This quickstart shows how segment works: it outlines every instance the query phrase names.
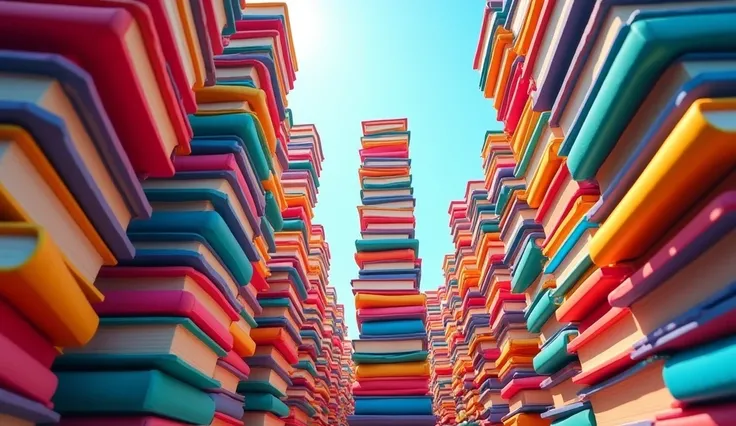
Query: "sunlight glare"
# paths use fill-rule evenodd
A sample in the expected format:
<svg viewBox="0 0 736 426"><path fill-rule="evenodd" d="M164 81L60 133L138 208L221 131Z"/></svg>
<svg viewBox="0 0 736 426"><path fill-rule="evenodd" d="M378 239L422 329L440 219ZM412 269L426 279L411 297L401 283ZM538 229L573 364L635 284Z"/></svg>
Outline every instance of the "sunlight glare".
<svg viewBox="0 0 736 426"><path fill-rule="evenodd" d="M281 0L288 5L290 24L291 26L294 46L298 62L308 61L313 52L320 42L320 25L318 0ZM249 0L246 2L252 4L259 3L278 2L278 0Z"/></svg>

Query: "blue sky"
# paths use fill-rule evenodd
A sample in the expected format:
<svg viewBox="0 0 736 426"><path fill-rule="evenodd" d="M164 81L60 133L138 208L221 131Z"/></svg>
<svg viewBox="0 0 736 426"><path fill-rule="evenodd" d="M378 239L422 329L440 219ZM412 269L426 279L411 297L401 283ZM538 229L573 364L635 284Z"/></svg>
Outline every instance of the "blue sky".
<svg viewBox="0 0 736 426"><path fill-rule="evenodd" d="M483 98L478 86L479 76L472 66L484 5L483 1L452 2L409 0L342 1L338 0L288 0L299 66L295 88L289 96L289 103L296 123L315 123L320 134L326 159L320 185L315 223L323 223L332 254L330 284L337 288L339 302L345 305L350 337L357 338L353 298L349 281L357 276L357 268L353 260L355 239L359 237L359 225L356 207L360 202L358 181L360 122L369 119L407 117L412 134L411 155L416 199L417 237L420 241L420 255L423 259L422 286L423 290L436 288L443 282L442 259L452 249L447 212L450 200L462 198L467 180L482 178L480 151L486 130L499 128L491 102Z"/></svg>

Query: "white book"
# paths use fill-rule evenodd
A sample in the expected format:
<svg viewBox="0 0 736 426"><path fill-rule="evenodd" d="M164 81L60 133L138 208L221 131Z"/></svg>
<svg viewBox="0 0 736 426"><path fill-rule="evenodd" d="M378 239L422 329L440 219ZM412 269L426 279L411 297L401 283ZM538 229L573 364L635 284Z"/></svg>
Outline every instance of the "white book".
<svg viewBox="0 0 736 426"><path fill-rule="evenodd" d="M407 269L414 269L415 265L414 262L376 262L374 263L368 262L364 264L362 269L366 271L386 270Z"/></svg>
<svg viewBox="0 0 736 426"><path fill-rule="evenodd" d="M415 207L415 201L397 201L395 202L389 202L377 204L372 204L370 205L379 208L388 208L407 209Z"/></svg>
<svg viewBox="0 0 736 426"><path fill-rule="evenodd" d="M515 39L518 37L524 25L531 2L531 0L517 0L514 12L511 18L511 30Z"/></svg>
<svg viewBox="0 0 736 426"><path fill-rule="evenodd" d="M385 208L387 209L377 208L363 208L361 211L361 216L366 217L373 217L396 218L409 218L414 216L413 208L411 209Z"/></svg>
<svg viewBox="0 0 736 426"><path fill-rule="evenodd" d="M409 160L395 161L385 161L367 160L363 163L365 167L407 167L410 165Z"/></svg>
<svg viewBox="0 0 736 426"><path fill-rule="evenodd" d="M353 345L354 351L359 353L376 354L422 351L424 347L422 339L382 340L384 339L372 339L370 340L353 340Z"/></svg>
<svg viewBox="0 0 736 426"><path fill-rule="evenodd" d="M411 181L410 177L403 176L401 177L366 177L362 179L363 184L386 184L403 183L407 183Z"/></svg>
<svg viewBox="0 0 736 426"><path fill-rule="evenodd" d="M405 189L398 189L376 190L364 190L362 195L366 198L371 197L387 197L412 196L412 190L407 188Z"/></svg>

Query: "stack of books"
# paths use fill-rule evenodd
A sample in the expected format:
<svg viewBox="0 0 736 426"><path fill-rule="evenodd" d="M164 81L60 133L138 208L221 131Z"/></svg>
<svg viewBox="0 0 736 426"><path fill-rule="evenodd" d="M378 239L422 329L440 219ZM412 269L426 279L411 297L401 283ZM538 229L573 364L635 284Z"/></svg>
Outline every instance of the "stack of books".
<svg viewBox="0 0 736 426"><path fill-rule="evenodd" d="M324 418L322 410L326 403L324 399L325 393L329 394L325 380L317 370L318 364L325 359L323 345L325 326L331 319L326 316L326 306L328 302L326 285L329 268L329 247L324 238L324 229L319 225L313 225L310 240L309 271L309 278L311 285L308 298L304 303L304 309L305 321L300 330L302 342L299 348L299 359L291 385L287 393L289 398L286 403L292 408L287 424L300 425L306 425L313 417L315 424L323 424Z"/></svg>
<svg viewBox="0 0 736 426"><path fill-rule="evenodd" d="M452 314L456 331L451 337L453 360L452 364L454 380L453 386L456 398L457 421L461 424L466 424L468 420L474 420L476 416L476 405L478 393L478 389L474 382L473 358L470 349L469 340L473 337L472 330L467 329L468 312L465 308L483 306L483 300L478 304L477 292L469 293L467 285L460 286L467 278L474 283L478 281L475 269L475 262L470 251L469 237L470 223L465 213L467 209L465 204L460 202L453 202L450 206L449 212L455 250L450 263L446 265L448 274L453 283L457 283L453 291L456 298L453 303Z"/></svg>
<svg viewBox="0 0 736 426"><path fill-rule="evenodd" d="M275 249L271 254L268 263L270 274L265 280L267 289L258 294L258 300L264 311L255 317L259 327L253 331L257 348L255 356L249 359L252 369L251 380L240 385L247 399L258 403L246 405L245 422L262 422L270 424L284 424L285 418L289 417L289 421L304 422L315 414L311 404L308 386L308 365L300 363L299 348L302 343L301 329L306 323L304 305L312 286L309 273L313 209L316 202L317 172L321 159L317 154L319 150L314 142L311 147L287 146L287 167L281 177L283 191L280 195L274 194L273 199L282 198L285 208L280 208L275 200L272 210L267 208L266 214L273 226L273 241ZM290 119L286 131L298 135L300 126L293 126ZM302 161L298 155L300 151L308 153Z"/></svg>
<svg viewBox="0 0 736 426"><path fill-rule="evenodd" d="M257 302L258 293L278 300L284 263L290 262L293 178L304 171L300 150L293 165L289 157L289 116L285 96L293 85L297 66L285 3L249 5L237 1L213 2L180 1L173 9L164 1L37 0L1 3L0 54L0 131L4 136L1 192L4 202L0 235L8 255L0 292L0 340L11 363L0 367L0 424L58 423L69 426L114 425L205 425L280 424L256 413L272 409L271 401L259 392L245 404L243 383L262 383L263 364L245 362L266 355L270 366L280 360L271 358L268 314L280 305ZM260 335L254 333L257 318L266 326ZM341 390L326 388L325 401ZM300 191L296 205L308 204ZM257 352L255 338L265 345Z"/></svg>
<svg viewBox="0 0 736 426"><path fill-rule="evenodd" d="M414 236L415 217L409 153L410 137L406 119L363 121L360 153L362 164L359 171L362 205L358 209L360 217L362 238L356 241L356 262L360 268L359 278L352 281L360 338L353 341L354 350L353 359L356 365L356 384L353 389L355 400L355 414L348 419L351 426L370 425L383 421L398 425L435 425L429 388L429 368L425 322L426 318L426 296L420 292L421 264L418 241Z"/></svg>
<svg viewBox="0 0 736 426"><path fill-rule="evenodd" d="M329 265L329 250L324 239L324 229L318 225L312 224L312 213L311 209L315 206L323 157L319 138L316 128L312 125L289 125L290 140L287 146L289 163L289 169L281 176L288 207L283 213L284 221L282 232L276 232L277 253L279 248L279 240L285 241L288 234L290 244L298 243L300 256L293 256L293 260L307 261L292 271L304 271L302 278L308 286L306 297L301 302L300 312L294 316L295 329L298 333L298 362L293 364L294 370L286 395L290 413L287 422L294 425L304 425L312 418L317 416L317 407L325 406L317 385L317 363L320 356L323 331L320 327L324 321L326 298L326 281ZM288 298L270 299L269 303L288 303Z"/></svg>
<svg viewBox="0 0 736 426"><path fill-rule="evenodd" d="M330 391L330 395L328 403L324 405L322 409L329 425L336 424L347 425L347 414L344 410L349 408L348 402L341 402L340 395L351 391L350 382L345 388L341 386L342 363L343 357L350 357L350 353L344 353L347 331L344 319L344 305L336 303L337 298L335 288L330 288L328 299L330 307L328 312L331 319L332 327L326 334L323 345L325 356L318 367L321 375L327 378L327 384L330 389L340 389L335 392Z"/></svg>
<svg viewBox="0 0 736 426"><path fill-rule="evenodd" d="M484 418L485 424L524 425L727 425L734 419L734 379L725 360L736 348L730 321L736 311L733 301L736 271L728 258L734 250L735 141L736 32L727 22L736 16L733 2L652 1L577 2L573 0L543 1L489 1L474 66L481 71L481 89L494 103L504 130L488 133L483 150L487 195L495 206L497 233L501 244L500 261L481 267L481 291L492 301L504 282L511 301L518 296L526 304L518 330L504 342L496 335L501 403L506 402L511 412L502 419ZM450 278L461 280L453 258ZM692 282L705 283L695 292L686 290ZM518 370L509 382L506 368ZM491 310L491 330L498 316Z"/></svg>
<svg viewBox="0 0 736 426"><path fill-rule="evenodd" d="M445 337L445 330L442 312L442 301L444 297L444 286L435 291L427 291L427 327L429 343L431 374L430 390L434 400L434 410L441 425L451 422L455 417L455 409L452 403L452 367L450 363L448 347Z"/></svg>
<svg viewBox="0 0 736 426"><path fill-rule="evenodd" d="M340 405L338 412L338 416L339 424L346 424L347 416L353 414L354 410L354 401L352 391L352 385L355 381L354 368L354 364L352 360L352 342L346 341L343 344L343 350L341 358L340 389L340 394L338 398Z"/></svg>

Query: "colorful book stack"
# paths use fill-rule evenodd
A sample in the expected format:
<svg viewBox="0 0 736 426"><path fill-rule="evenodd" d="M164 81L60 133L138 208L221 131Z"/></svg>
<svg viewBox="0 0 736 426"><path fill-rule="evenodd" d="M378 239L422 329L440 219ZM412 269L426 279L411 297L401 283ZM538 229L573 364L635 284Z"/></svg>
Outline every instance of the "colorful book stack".
<svg viewBox="0 0 736 426"><path fill-rule="evenodd" d="M529 304L523 315L526 328L504 343L498 337L500 393L512 412L502 422L507 425L725 425L733 422L736 381L726 360L736 349L732 327L736 270L728 257L734 252L736 137L736 31L728 22L736 16L736 7L730 1L534 1L489 1L474 66L481 71L481 90L494 102L503 131L488 133L483 151L489 198L495 205L504 260L481 270L481 283L489 279L491 294L503 281ZM505 383L504 365L521 365L520 375ZM692 282L701 283L697 292L687 291ZM513 417L515 404L524 413ZM491 310L491 327L496 317Z"/></svg>
<svg viewBox="0 0 736 426"><path fill-rule="evenodd" d="M287 155L288 127L285 95L293 83L296 65L285 4L273 3L244 7L244 2L178 1L172 10L165 1L36 0L1 3L0 53L0 131L4 136L2 234L8 254L0 292L0 340L11 364L0 366L0 424L17 425L59 422L65 425L233 425L270 423L254 418L275 406L269 399L255 393L245 417L241 385L247 379L262 380L262 363L256 375L242 358L269 354L269 345L283 335L269 336L268 313L281 306L275 302L262 309L255 294L277 295L283 286L278 279L283 264L291 262L289 231L274 234L288 225L290 185L281 185L281 173L291 167ZM257 338L264 348L257 354L251 330L257 316L267 327Z"/></svg>
<svg viewBox="0 0 736 426"><path fill-rule="evenodd" d="M438 375L438 377L444 377L444 381L437 394L439 394L439 401L435 398L435 403L440 405L440 414L438 420L439 425L455 425L457 416L453 384L454 384L453 377L452 349L454 345L448 338L454 331L454 321L452 321L448 295L451 290L446 285L442 285L439 292L442 324L442 337L445 343L444 358L439 357L442 352L437 353L437 357L440 362L434 368L433 373ZM444 265L450 260L446 255Z"/></svg>
<svg viewBox="0 0 736 426"><path fill-rule="evenodd" d="M461 397L463 392L464 380L464 373L461 377L455 374L455 370L458 359L458 343L464 341L464 337L458 329L456 315L460 313L459 309L461 302L458 289L458 283L455 273L455 255L445 255L443 262L443 270L445 279L446 291L446 296L443 306L443 321L445 325L445 338L448 345L449 360L452 373L452 385L451 389L452 393L451 407L453 414L451 418L451 424L455 424L463 411L464 406ZM465 359L462 364L465 365Z"/></svg>
<svg viewBox="0 0 736 426"><path fill-rule="evenodd" d="M346 353L344 344L347 339L347 327L345 321L345 309L344 305L335 303L334 308L336 314L334 322L331 347L328 341L326 346L331 348L331 357L325 359L329 362L324 367L329 370L329 387L336 390L330 392L329 403L327 407L329 424L336 424L347 425L347 410L351 405L343 405L340 401L340 394L350 393L352 382L347 383L348 377L345 378L343 383L342 371L344 357L351 358L351 352ZM335 300L337 299L335 291Z"/></svg>
<svg viewBox="0 0 736 426"><path fill-rule="evenodd" d="M323 344L326 326L332 325L332 319L326 315L326 306L328 302L326 285L329 268L329 247L325 240L324 229L319 225L312 225L312 231L310 240L309 271L309 278L311 285L308 297L304 304L305 321L300 331L302 342L299 348L299 361L296 367L295 376L292 380L294 386L289 389L289 405L292 406L288 424L299 425L307 425L311 418L317 424L324 424L325 419L322 409L325 405L324 395L330 395L325 379L317 370L318 364L325 359Z"/></svg>
<svg viewBox="0 0 736 426"><path fill-rule="evenodd" d="M258 300L264 311L256 317L258 328L252 331L257 348L254 356L248 360L252 368L251 380L240 385L246 397L246 413L244 419L246 423L263 424L285 424L287 416L289 422L305 422L315 414L310 398L309 382L310 374L307 363L300 363L299 348L302 343L301 330L306 322L304 305L312 286L309 273L312 210L316 202L317 174L321 160L318 145L314 140L306 143L302 141L288 145L286 157L288 165L281 177L283 193L274 195L273 199L282 198L285 208L281 209L276 201L272 209L265 211L272 225L274 250L268 263L270 274L266 279L266 290L258 294ZM289 134L301 135L298 126L292 126L290 113L286 130ZM299 159L300 152L308 151L304 159Z"/></svg>
<svg viewBox="0 0 736 426"><path fill-rule="evenodd" d="M341 357L340 391L338 400L340 404L338 414L339 424L347 424L347 417L354 413L354 402L352 390L352 386L355 381L354 368L352 357L352 342L346 340L343 343L343 351ZM347 334L347 328L344 333Z"/></svg>
<svg viewBox="0 0 736 426"><path fill-rule="evenodd" d="M435 425L429 388L429 370L426 328L426 296L420 292L421 262L418 256L419 244L414 234L415 221L414 212L415 201L413 194L409 154L410 137L406 119L363 121L360 156L362 161L360 172L362 206L358 206L362 238L356 241L356 262L360 270L359 277L351 282L355 298L360 339L353 341L354 348L353 359L356 364L356 384L353 390L355 401L355 414L349 418L350 426L371 425L388 422L398 425Z"/></svg>
<svg viewBox="0 0 736 426"><path fill-rule="evenodd" d="M464 425L475 419L475 406L478 390L474 382L474 376L473 359L470 350L469 340L472 336L472 331L468 326L468 308L473 307L483 306L483 300L478 304L477 291L469 292L469 286L461 285L469 275L469 281L477 282L477 276L475 268L475 260L470 252L470 222L466 214L467 204L460 202L453 202L450 206L450 225L452 229L455 252L452 256L450 275L453 282L457 282L454 292L455 297L452 314L458 332L453 336L454 343L453 352L454 359L453 366L454 386L456 398L457 422Z"/></svg>
<svg viewBox="0 0 736 426"><path fill-rule="evenodd" d="M449 423L450 419L455 417L454 405L447 406L452 396L452 368L449 361L448 346L445 337L441 302L444 295L444 289L442 285L437 291L427 291L427 327L429 342L431 373L430 389L434 402L434 411L438 418L438 424L443 425Z"/></svg>

